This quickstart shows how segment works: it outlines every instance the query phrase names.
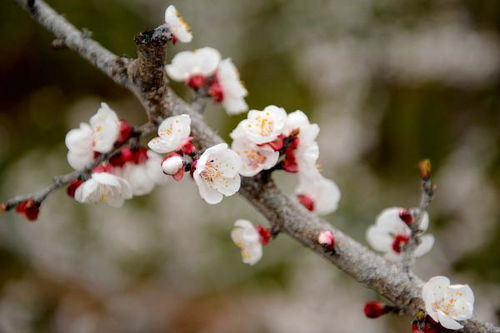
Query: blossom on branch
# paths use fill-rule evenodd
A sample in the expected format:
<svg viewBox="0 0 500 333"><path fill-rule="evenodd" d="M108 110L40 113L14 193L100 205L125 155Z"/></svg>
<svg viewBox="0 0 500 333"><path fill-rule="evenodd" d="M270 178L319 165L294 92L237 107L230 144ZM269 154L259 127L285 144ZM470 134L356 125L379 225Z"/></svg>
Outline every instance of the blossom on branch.
<svg viewBox="0 0 500 333"><path fill-rule="evenodd" d="M411 238L411 230L402 218L406 215L401 213L405 208L394 207L386 209L381 212L376 219L376 223L368 229L366 238L369 244L376 250L385 253L387 259L395 261L401 260L404 248ZM416 257L422 256L431 250L434 243L434 238L431 234L420 237L421 242L412 254ZM429 224L429 218L427 213L425 213L420 223L419 228L420 232L425 232Z"/></svg>
<svg viewBox="0 0 500 333"><path fill-rule="evenodd" d="M69 164L76 170L80 170L84 168L94 161L96 153L108 153L113 147L120 134L120 121L114 111L105 103L101 103L101 106L96 114L90 120L90 125L86 123L81 123L80 128L71 130L66 134L65 142L68 149L67 159Z"/></svg>
<svg viewBox="0 0 500 333"><path fill-rule="evenodd" d="M168 28L173 36L173 43L175 44L177 40L184 43L189 43L192 39L191 27L187 24L183 18L178 12L174 5L167 6L165 13L165 23Z"/></svg>
<svg viewBox="0 0 500 333"><path fill-rule="evenodd" d="M75 200L81 203L93 203L104 202L113 207L121 207L125 199L130 199L132 196L132 190L130 184L124 179L108 172L101 172L98 169L97 172L93 172L90 179L86 181L77 188L74 195Z"/></svg>
<svg viewBox="0 0 500 333"><path fill-rule="evenodd" d="M315 168L310 168L309 170L299 173L299 184L295 191L299 201L303 205L309 210L320 215L326 215L335 211L338 207L341 196L341 192L336 183L329 179L322 176L320 172Z"/></svg>
<svg viewBox="0 0 500 333"><path fill-rule="evenodd" d="M205 47L192 51L184 51L176 54L171 64L165 66L167 74L170 78L176 81L184 82L193 89L197 89L204 85L209 77L215 73L219 64L221 57L219 52L213 48L209 47Z"/></svg>
<svg viewBox="0 0 500 333"><path fill-rule="evenodd" d="M242 136L256 144L264 144L269 143L277 139L280 134L284 131L287 119L287 114L284 109L273 105L269 105L263 111L251 110L248 113L247 118L240 123L236 129L234 136Z"/></svg>
<svg viewBox="0 0 500 333"><path fill-rule="evenodd" d="M463 325L458 322L459 321L470 319L472 317L474 304L474 296L471 288L467 285L450 285L449 279L443 276L435 276L425 283L422 289L422 297L424 301L427 314L434 320L447 329L456 330L463 328Z"/></svg>
<svg viewBox="0 0 500 333"><path fill-rule="evenodd" d="M285 152L284 169L289 172L298 172L311 170L316 168L316 164L319 157L319 147L316 139L319 133L319 126L316 124L311 124L304 112L298 110L289 114L287 119L286 126L285 135L290 136L294 133L298 133L293 143Z"/></svg>
<svg viewBox="0 0 500 333"><path fill-rule="evenodd" d="M237 114L245 112L248 110L248 106L244 99L248 92L242 83L238 72L231 59L226 59L221 61L218 67L215 77L215 81L209 86L209 92L215 102L222 103L223 106L228 114Z"/></svg>
<svg viewBox="0 0 500 333"><path fill-rule="evenodd" d="M277 164L279 157L279 152L274 150L273 148L268 145L258 145L243 137L236 137L232 143L231 149L239 155L242 161L242 166L240 174L247 177L255 176L257 174L261 171L270 169Z"/></svg>
<svg viewBox="0 0 500 333"><path fill-rule="evenodd" d="M191 131L191 119L189 115L183 114L182 115L166 118L160 125L158 129L158 137L153 138L148 144L149 148L158 153L162 154L169 153L181 149L188 139L190 144L189 136Z"/></svg>
<svg viewBox="0 0 500 333"><path fill-rule="evenodd" d="M249 220L240 219L235 222L234 227L231 233L231 237L234 243L241 249L242 259L243 263L254 265L261 259L263 252L263 246L267 245L270 239L270 233L269 229L259 225L255 227Z"/></svg>
<svg viewBox="0 0 500 333"><path fill-rule="evenodd" d="M196 163L196 168L193 174L193 178L198 186L200 195L208 204L216 204L222 201L223 196L230 196L236 193L240 189L241 181L239 173L243 164L238 154L228 148L227 144L223 143L208 148L200 157Z"/></svg>

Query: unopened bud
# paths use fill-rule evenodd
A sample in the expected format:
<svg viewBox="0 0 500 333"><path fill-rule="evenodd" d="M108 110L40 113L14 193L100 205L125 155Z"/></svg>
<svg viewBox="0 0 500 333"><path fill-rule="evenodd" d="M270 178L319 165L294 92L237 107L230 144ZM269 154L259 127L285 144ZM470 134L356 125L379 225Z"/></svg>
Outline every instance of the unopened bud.
<svg viewBox="0 0 500 333"><path fill-rule="evenodd" d="M174 175L178 173L181 168L183 168L183 161L182 157L178 154L174 153L172 153L164 159L161 165L163 172L168 175Z"/></svg>
<svg viewBox="0 0 500 333"><path fill-rule="evenodd" d="M432 171L431 164L431 163L429 159L422 160L424 161L419 162L418 166L420 173L420 175L423 180L427 180L430 179L431 175L431 169Z"/></svg>
<svg viewBox="0 0 500 333"><path fill-rule="evenodd" d="M325 248L329 250L333 250L335 246L335 240L334 236L332 232L328 230L324 230L319 233L317 240L318 244Z"/></svg>
<svg viewBox="0 0 500 333"><path fill-rule="evenodd" d="M366 317L373 319L378 318L388 312L385 304L377 301L370 301L372 302L367 302L364 307L364 313Z"/></svg>

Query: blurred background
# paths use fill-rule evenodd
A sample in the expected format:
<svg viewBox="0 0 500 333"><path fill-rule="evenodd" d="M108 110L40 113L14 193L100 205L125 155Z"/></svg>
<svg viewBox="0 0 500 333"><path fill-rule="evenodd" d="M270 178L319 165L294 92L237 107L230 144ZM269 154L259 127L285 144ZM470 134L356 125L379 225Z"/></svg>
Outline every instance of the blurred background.
<svg viewBox="0 0 500 333"><path fill-rule="evenodd" d="M391 206L412 207L419 202L419 183L416 163L423 158L432 159L438 191L430 212L430 231L438 239L432 251L417 262L415 270L424 280L436 275L450 275L452 282L470 284L476 295L476 318L500 323L500 2L493 0L438 0L430 1L364 0L307 1L296 0L172 0L192 27L195 38L191 44L170 46L170 56L182 49L212 46L234 60L249 91L248 104L258 110L272 103L293 111L300 108L321 126L320 141L322 173L338 182L343 194L339 210L326 219L366 245L365 231L382 209ZM260 223L266 222L239 196L228 198L219 206L210 206L200 200L194 183L187 179L180 183L171 182L148 196L134 198L120 209L76 204L62 190L45 201L38 222L30 223L14 213L0 215L0 332L409 332L409 319L390 316L376 320L364 319L363 303L379 297L284 235L265 248L264 259L252 268L241 263L239 250L232 244L228 233L237 217ZM50 48L53 37L11 1L0 1L0 200L44 187L53 175L69 172L64 143L65 132L92 116L103 100L134 125L145 122L145 114L135 98L71 51ZM50 0L50 4L76 25L92 32L92 37L117 54L135 56L133 35L161 24L168 2L153 0ZM243 116L229 117L217 106L207 110L208 122L225 137ZM277 178L284 190L292 194L295 176L279 174ZM181 94L190 97L181 85L175 86Z"/></svg>

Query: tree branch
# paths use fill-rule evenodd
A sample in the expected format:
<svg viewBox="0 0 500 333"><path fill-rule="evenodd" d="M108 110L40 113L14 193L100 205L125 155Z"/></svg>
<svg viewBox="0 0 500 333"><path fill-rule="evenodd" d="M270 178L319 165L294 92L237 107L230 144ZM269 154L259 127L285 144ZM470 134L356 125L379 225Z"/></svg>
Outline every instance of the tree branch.
<svg viewBox="0 0 500 333"><path fill-rule="evenodd" d="M420 297L422 281L417 277L411 280L400 270L400 266L389 262L343 233L307 211L300 205L282 193L272 180L262 179L261 175L251 178L243 178L240 193L274 225L280 225L283 231L304 245L334 264L359 282L381 294L401 309L403 313L414 316L419 309L423 308L423 302ZM119 84L131 90L143 104L151 119L157 123L160 118L172 115L189 114L192 120L192 130L199 142L208 147L223 141L203 120L200 114L175 94L168 85L163 66L166 56L164 46L170 34L164 26L138 35L135 40L138 45L139 58L133 61L115 56L97 43L83 36L81 32L56 13L41 0L37 0L30 7L27 0L12 0L18 3L45 27L65 42L68 47L76 51ZM336 241L336 252L333 256L316 243L318 232L329 229L334 233ZM474 320L464 321L464 332L500 332L500 328Z"/></svg>

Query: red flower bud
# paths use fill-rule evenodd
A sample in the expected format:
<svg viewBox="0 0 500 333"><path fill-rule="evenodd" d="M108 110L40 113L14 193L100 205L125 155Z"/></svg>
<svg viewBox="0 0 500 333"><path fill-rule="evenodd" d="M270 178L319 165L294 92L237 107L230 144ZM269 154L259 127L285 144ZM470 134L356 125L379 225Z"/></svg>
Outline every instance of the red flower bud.
<svg viewBox="0 0 500 333"><path fill-rule="evenodd" d="M74 198L75 194L75 193L77 189L83 182L83 181L79 179L76 179L72 181L67 188L67 193L70 197Z"/></svg>
<svg viewBox="0 0 500 333"><path fill-rule="evenodd" d="M38 217L40 204L31 199L22 202L18 204L15 211L21 214L24 214L26 218L30 221L35 221Z"/></svg>
<svg viewBox="0 0 500 333"><path fill-rule="evenodd" d="M263 246L267 245L269 242L271 237L271 233L270 229L260 225L257 225L256 228L260 236L260 241Z"/></svg>
<svg viewBox="0 0 500 333"><path fill-rule="evenodd" d="M364 313L366 317L374 319L379 317L387 313L387 310L386 305L380 302L374 301L370 301L372 302L367 302L364 307Z"/></svg>
<svg viewBox="0 0 500 333"><path fill-rule="evenodd" d="M407 225L411 225L413 222L413 217L409 209L403 209L399 211L399 215L400 219L404 221Z"/></svg>

